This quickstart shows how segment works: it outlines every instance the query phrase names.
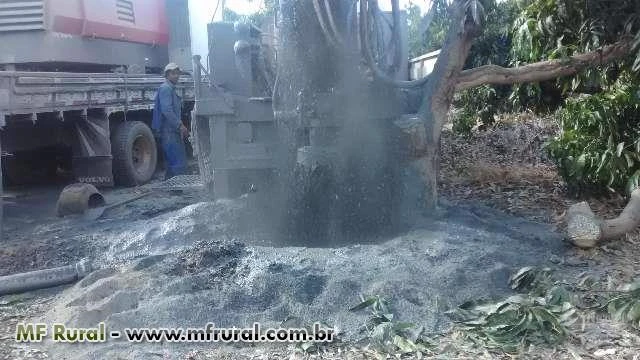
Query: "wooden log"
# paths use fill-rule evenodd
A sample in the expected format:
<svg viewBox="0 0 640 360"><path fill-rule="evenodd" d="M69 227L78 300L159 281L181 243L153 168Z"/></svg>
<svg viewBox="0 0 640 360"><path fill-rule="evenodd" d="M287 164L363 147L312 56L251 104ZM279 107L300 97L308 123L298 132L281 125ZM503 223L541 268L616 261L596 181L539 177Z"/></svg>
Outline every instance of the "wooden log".
<svg viewBox="0 0 640 360"><path fill-rule="evenodd" d="M635 189L631 194L630 200L622 212L617 218L606 220L601 219L594 214L586 202L581 202L570 207L567 213L567 238L575 245L582 248L592 248L604 241L617 239L634 230L640 223L640 189Z"/></svg>

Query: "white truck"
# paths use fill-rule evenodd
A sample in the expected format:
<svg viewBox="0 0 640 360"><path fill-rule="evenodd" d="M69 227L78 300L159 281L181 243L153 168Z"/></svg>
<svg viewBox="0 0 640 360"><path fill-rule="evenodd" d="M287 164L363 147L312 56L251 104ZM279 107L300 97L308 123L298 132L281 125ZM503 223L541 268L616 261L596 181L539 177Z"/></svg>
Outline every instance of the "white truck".
<svg viewBox="0 0 640 360"><path fill-rule="evenodd" d="M142 184L150 180L156 169L158 157L156 142L150 129L155 92L164 79L160 70L171 60L189 71L191 64L189 16L187 0L0 0L0 39L3 49L0 55L0 143L5 181L16 184L25 183L31 180L52 181L61 169L73 177L67 181L90 183L97 186L130 185ZM192 78L186 75L179 83L178 91L184 102L184 121L188 124L194 98Z"/></svg>

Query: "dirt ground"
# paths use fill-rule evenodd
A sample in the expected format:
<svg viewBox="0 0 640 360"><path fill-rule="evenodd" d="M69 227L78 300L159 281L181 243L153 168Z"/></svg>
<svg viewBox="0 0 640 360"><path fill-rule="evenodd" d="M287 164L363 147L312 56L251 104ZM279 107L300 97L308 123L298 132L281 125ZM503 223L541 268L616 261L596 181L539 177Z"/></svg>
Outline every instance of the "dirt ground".
<svg viewBox="0 0 640 360"><path fill-rule="evenodd" d="M578 201L567 196L564 185L551 161L543 154L542 145L558 131L551 119L541 119L526 113L516 116L503 116L494 127L480 131L475 131L468 137L455 136L448 129L443 133L440 184L440 195L448 201L459 204L481 204L534 221L552 224L561 232L564 225L564 213L569 205ZM128 205L127 211L108 213L98 225L72 218L60 220L54 215L55 201L61 189L56 187L11 189L5 196L4 240L0 252L0 275L70 264L90 255L96 250L84 245L93 232L112 221L125 221L132 216L139 218L152 217L199 201L198 197L172 193L163 193L157 197ZM524 348L519 358L538 359L640 359L640 332L610 319L605 315L584 311L569 340L557 348ZM640 273L640 235L636 232L622 239L588 251L573 249L568 256L559 256L552 260L569 270L560 275L567 283L576 283L579 276L589 274L611 288L630 282ZM60 289L56 288L20 295L0 297L0 359L45 359L48 355L13 342L15 324L29 316L45 311ZM251 347L195 351L186 359L294 359L298 358L349 359L374 359L376 354L362 344L335 344L311 354L296 352L294 346L261 348ZM453 331L438 336L436 348L425 357L453 359L507 359L515 356L472 346ZM626 204L620 196L604 199L586 199L597 214L608 217L617 215ZM136 189L115 189L104 193L108 201L113 202L131 195ZM158 353L158 359L166 359L165 355Z"/></svg>
<svg viewBox="0 0 640 360"><path fill-rule="evenodd" d="M0 275L67 265L78 261L93 254L95 249L91 247L91 234L110 225L115 226L133 220L149 218L184 207L200 200L192 195L181 193L155 192L153 197L141 200L109 210L96 222L87 221L78 216L72 216L61 219L55 215L55 204L63 187L36 187L25 189L8 189L4 199L4 237L3 246L0 250ZM142 188L102 190L108 205L131 197L141 192Z"/></svg>
<svg viewBox="0 0 640 360"><path fill-rule="evenodd" d="M587 201L596 214L605 218L616 217L627 203L621 196L614 194L606 198L572 198L568 196L565 185L552 162L543 149L543 145L559 131L552 118L540 118L528 113L514 115L503 115L494 126L482 131L475 131L468 137L456 136L449 131L443 132L440 183L440 194L445 198L456 203L481 203L511 214L534 221L552 224L561 233L565 227L565 211L570 205L580 201ZM584 321L575 331L571 340L560 349L529 349L524 358L573 359L588 358L611 359L640 359L640 332L627 326L612 321L607 317L584 312ZM604 244L591 250L571 249L569 254L562 259L554 259L574 269L561 276L567 283L575 284L580 276L591 275L606 283L608 289L637 280L640 272L640 234L637 230L622 239ZM498 358L502 356L491 354Z"/></svg>

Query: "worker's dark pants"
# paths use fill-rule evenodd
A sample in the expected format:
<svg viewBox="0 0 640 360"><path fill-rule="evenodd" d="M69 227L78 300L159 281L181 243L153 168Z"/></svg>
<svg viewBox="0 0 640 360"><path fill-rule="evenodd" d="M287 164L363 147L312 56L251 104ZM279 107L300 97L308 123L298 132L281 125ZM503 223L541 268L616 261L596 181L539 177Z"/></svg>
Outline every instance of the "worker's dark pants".
<svg viewBox="0 0 640 360"><path fill-rule="evenodd" d="M165 179L168 179L177 175L185 174L187 165L185 145L179 133L164 133L160 138L166 165L166 170Z"/></svg>

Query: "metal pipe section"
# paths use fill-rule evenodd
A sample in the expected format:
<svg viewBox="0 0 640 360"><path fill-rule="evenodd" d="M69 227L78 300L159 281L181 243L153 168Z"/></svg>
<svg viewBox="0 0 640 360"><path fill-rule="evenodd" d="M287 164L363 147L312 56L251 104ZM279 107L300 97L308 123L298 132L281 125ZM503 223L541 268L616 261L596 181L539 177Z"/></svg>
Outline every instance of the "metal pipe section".
<svg viewBox="0 0 640 360"><path fill-rule="evenodd" d="M3 295L19 293L62 285L72 283L83 278L92 271L90 263L84 260L72 265L17 274L0 277L0 296Z"/></svg>

